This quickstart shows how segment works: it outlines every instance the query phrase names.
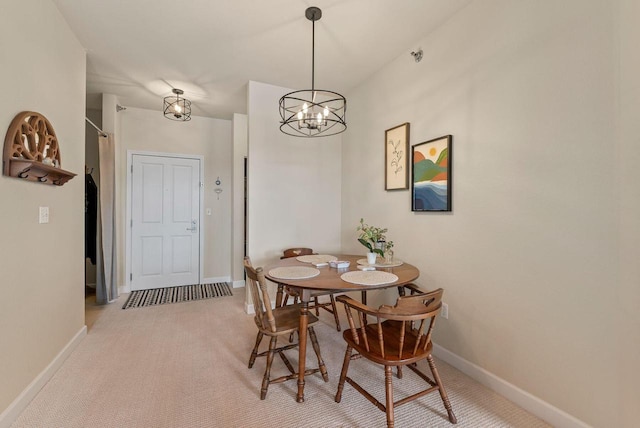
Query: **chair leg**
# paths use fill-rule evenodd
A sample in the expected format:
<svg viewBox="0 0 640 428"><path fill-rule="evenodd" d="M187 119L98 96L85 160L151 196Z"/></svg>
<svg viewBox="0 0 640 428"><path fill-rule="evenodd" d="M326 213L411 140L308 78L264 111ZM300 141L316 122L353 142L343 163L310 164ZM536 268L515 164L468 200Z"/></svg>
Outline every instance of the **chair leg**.
<svg viewBox="0 0 640 428"><path fill-rule="evenodd" d="M366 290L362 290L361 293L361 300L364 305L367 305L367 292ZM363 326L366 327L367 323L367 317L363 317Z"/></svg>
<svg viewBox="0 0 640 428"><path fill-rule="evenodd" d="M349 345L347 347L340 376L339 383L337 391L335 398L335 402L340 403L346 377L350 362L351 359L352 349Z"/></svg>
<svg viewBox="0 0 640 428"><path fill-rule="evenodd" d="M393 390L393 386L392 382L393 376L393 366L389 366L385 365L385 381L386 403L386 408L387 428L394 428L394 411Z"/></svg>
<svg viewBox="0 0 640 428"><path fill-rule="evenodd" d="M438 386L438 389L442 400L449 417L449 421L453 424L457 424L457 419L455 416L447 394L436 367L432 356L430 354L427 359L430 369L433 375L435 381Z"/></svg>
<svg viewBox="0 0 640 428"><path fill-rule="evenodd" d="M314 297L314 301L315 313L316 316L319 316L319 304L318 297Z"/></svg>
<svg viewBox="0 0 640 428"><path fill-rule="evenodd" d="M311 341L312 345L317 357L320 371L325 382L328 382L329 379L325 364L322 358L318 341L313 327L308 327L309 337Z"/></svg>
<svg viewBox="0 0 640 428"><path fill-rule="evenodd" d="M289 298L292 296L287 292L286 287L283 291L283 297L281 306L287 306L289 303ZM294 299L293 303L295 304L297 301L296 297L294 295Z"/></svg>
<svg viewBox="0 0 640 428"><path fill-rule="evenodd" d="M263 333L259 331L256 338L256 342L253 350L251 354L248 366L248 368L252 368L255 362L257 355L259 346L263 337Z"/></svg>
<svg viewBox="0 0 640 428"><path fill-rule="evenodd" d="M341 330L338 313L335 302L334 294L330 294L330 299L332 310L334 317L336 325L337 331L341 331Z"/></svg>
<svg viewBox="0 0 640 428"><path fill-rule="evenodd" d="M267 363L263 379L261 390L261 400L264 400L266 397L268 386L269 386L271 366L274 358L275 350L277 343L277 336L273 336L270 341L269 347L269 351L267 355Z"/></svg>

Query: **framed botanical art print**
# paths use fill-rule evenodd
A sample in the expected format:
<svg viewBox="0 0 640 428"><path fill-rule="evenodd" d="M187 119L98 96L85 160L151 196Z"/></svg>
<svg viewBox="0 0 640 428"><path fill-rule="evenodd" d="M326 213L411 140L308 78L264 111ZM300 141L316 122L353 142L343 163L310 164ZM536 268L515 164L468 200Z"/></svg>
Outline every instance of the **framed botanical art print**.
<svg viewBox="0 0 640 428"><path fill-rule="evenodd" d="M412 211L451 211L452 189L451 163L452 159L452 136L448 135L412 146L412 159L413 171L411 184L412 194Z"/></svg>
<svg viewBox="0 0 640 428"><path fill-rule="evenodd" d="M410 123L405 123L385 131L385 190L403 190L409 188L409 165L408 161L409 139L409 135Z"/></svg>

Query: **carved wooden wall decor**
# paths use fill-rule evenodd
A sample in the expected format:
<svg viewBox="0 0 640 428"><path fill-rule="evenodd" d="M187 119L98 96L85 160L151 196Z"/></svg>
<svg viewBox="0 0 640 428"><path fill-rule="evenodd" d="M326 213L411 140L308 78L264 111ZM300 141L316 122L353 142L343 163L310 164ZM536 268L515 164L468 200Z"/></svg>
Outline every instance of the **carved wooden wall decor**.
<svg viewBox="0 0 640 428"><path fill-rule="evenodd" d="M3 175L61 186L77 175L60 168L61 162L59 143L52 125L45 116L35 112L26 111L18 114L10 124L5 139L3 159Z"/></svg>

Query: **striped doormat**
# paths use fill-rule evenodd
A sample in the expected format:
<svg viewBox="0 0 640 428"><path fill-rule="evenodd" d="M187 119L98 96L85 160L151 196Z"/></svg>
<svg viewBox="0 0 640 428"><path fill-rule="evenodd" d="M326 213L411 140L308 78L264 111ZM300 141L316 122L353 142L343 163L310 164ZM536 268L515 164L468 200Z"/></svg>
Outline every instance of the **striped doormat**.
<svg viewBox="0 0 640 428"><path fill-rule="evenodd" d="M122 309L126 309L133 308L166 304L207 299L224 296L231 296L232 293L228 283L212 283L208 284L200 284L172 287L134 291L130 294Z"/></svg>

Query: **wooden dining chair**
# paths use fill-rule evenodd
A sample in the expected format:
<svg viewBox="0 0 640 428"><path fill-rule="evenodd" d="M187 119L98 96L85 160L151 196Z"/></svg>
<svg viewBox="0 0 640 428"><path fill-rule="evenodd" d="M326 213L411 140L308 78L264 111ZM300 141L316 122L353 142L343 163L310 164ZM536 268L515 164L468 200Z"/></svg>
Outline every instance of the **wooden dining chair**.
<svg viewBox="0 0 640 428"><path fill-rule="evenodd" d="M377 407L386 413L388 427L394 427L394 408L438 390L451 423L456 424L457 420L453 412L451 405L432 356L432 344L431 337L436 318L441 308L442 288L435 291L399 297L395 306L383 305L377 310L367 306L347 296L340 296L336 299L344 304L350 328L342 333L347 346L335 400L338 404L341 400L345 380ZM347 375L350 361L361 356L384 367L386 400L384 404L376 400L373 396ZM395 402L393 398L393 367L406 366L429 384L428 388ZM418 368L417 362L426 359L433 378L431 378ZM375 318L375 323L371 320L367 323L367 316Z"/></svg>
<svg viewBox="0 0 640 428"><path fill-rule="evenodd" d="M298 375L285 355L283 351L296 347L297 343L288 343L282 347L277 347L277 338L282 337L288 337L299 329L300 305L298 304L272 309L265 278L262 268L254 268L251 264L249 257L245 257L244 266L255 312L254 320L258 329L255 345L250 356L248 367L252 368L257 357L266 356L267 362L261 388L261 400L265 399L269 385L273 383L280 383L292 379L297 379ZM305 370L305 376L315 373L320 372L325 382L328 382L328 374L322 358L318 341L313 326L318 322L318 318L309 313L308 328L308 335L310 339L318 360L318 368ZM281 358L291 374L273 378L269 377L273 361L276 352ZM260 343L265 335L270 337L269 347L267 351L258 353Z"/></svg>
<svg viewBox="0 0 640 428"><path fill-rule="evenodd" d="M341 327L333 293L325 293L317 291L311 294L313 301L309 306L309 310L314 309L316 316L319 316L319 309L323 309L332 314L336 324L337 331L341 331ZM293 298L293 302L296 303L299 301L299 296L297 290L287 287L282 284L278 284L278 288L276 296L276 306L282 306L287 305L290 298ZM283 259L304 255L309 255L314 254L313 250L309 248L291 248L284 250L282 258ZM319 302L319 296L328 295L329 297L329 302Z"/></svg>
<svg viewBox="0 0 640 428"><path fill-rule="evenodd" d="M282 259L301 256L306 255L310 255L314 254L312 249L310 248L305 248L299 247L301 248L290 248L283 251L283 256L281 256L281 260Z"/></svg>
<svg viewBox="0 0 640 428"><path fill-rule="evenodd" d="M286 305L291 297L293 298L293 303L297 303L298 294L294 291L280 283L278 283L276 298L276 307L279 307L283 305ZM314 255L312 248L298 247L294 248L285 249L282 256L279 258L282 259L291 258L306 255Z"/></svg>

